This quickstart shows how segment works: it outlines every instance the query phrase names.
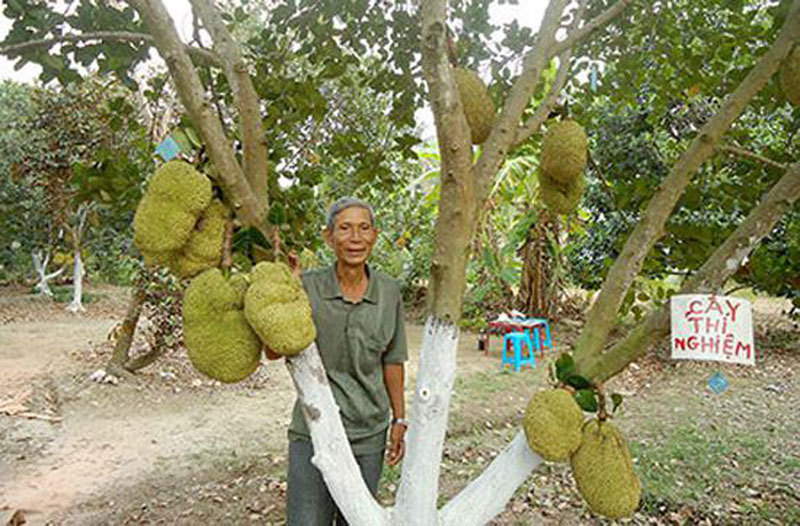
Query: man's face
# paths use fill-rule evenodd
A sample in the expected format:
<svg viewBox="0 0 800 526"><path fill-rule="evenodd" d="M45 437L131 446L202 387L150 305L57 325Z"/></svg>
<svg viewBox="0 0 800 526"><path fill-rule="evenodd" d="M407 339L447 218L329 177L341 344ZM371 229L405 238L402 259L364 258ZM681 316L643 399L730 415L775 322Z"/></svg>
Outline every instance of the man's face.
<svg viewBox="0 0 800 526"><path fill-rule="evenodd" d="M359 266L364 264L371 255L372 248L377 238L377 231L371 223L369 211L361 207L353 206L340 211L336 216L333 230L326 229L324 235L326 241L333 250L339 262L349 266Z"/></svg>

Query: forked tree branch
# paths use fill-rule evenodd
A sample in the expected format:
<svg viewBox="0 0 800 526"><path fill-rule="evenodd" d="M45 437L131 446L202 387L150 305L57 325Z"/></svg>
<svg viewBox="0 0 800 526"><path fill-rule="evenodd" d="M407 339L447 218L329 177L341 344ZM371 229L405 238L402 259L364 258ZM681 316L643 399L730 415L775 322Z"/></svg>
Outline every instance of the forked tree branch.
<svg viewBox="0 0 800 526"><path fill-rule="evenodd" d="M749 100L767 83L800 36L800 0L795 0L792 10L773 45L767 50L737 88L725 100L719 110L701 129L689 147L675 164L649 202L642 218L628 238L623 250L610 269L598 297L588 314L586 322L575 346L576 361L582 370L581 362L590 360L599 355L603 349L617 312L636 275L640 272L645 258L657 240L663 235L665 223L694 173L711 155L724 134L744 109Z"/></svg>
<svg viewBox="0 0 800 526"><path fill-rule="evenodd" d="M160 0L129 0L139 13L153 36L156 47L168 66L180 99L200 133L219 178L230 193L236 213L245 223L258 229L263 235L268 236L269 229L263 220L263 211L242 170L234 155L232 144L225 134L218 116L212 110L199 77L186 52L168 12Z"/></svg>
<svg viewBox="0 0 800 526"><path fill-rule="evenodd" d="M615 4L581 28L572 33L563 41L556 43L550 50L548 60L566 50L571 48L594 32L604 27L623 12L634 0L621 0Z"/></svg>
<svg viewBox="0 0 800 526"><path fill-rule="evenodd" d="M740 266L744 259L773 228L780 219L800 197L800 163L794 163L778 182L770 190L731 235L718 247L697 272L685 281L678 294L699 293L715 293ZM654 345L670 333L670 313L668 305L654 311L625 338L603 354L592 357L579 365L583 375L598 382L604 381L622 370L632 361L643 355Z"/></svg>
<svg viewBox="0 0 800 526"><path fill-rule="evenodd" d="M119 31L99 31L77 34L70 34L54 37L23 42L0 47L0 55L10 55L41 47L49 48L60 43L77 43L97 40L104 41L133 42L141 42L154 43L154 38L151 34ZM217 55L204 49L186 45L185 50L194 60L203 65L219 65L220 61Z"/></svg>
<svg viewBox="0 0 800 526"><path fill-rule="evenodd" d="M567 80L571 65L570 62L572 55L572 48L566 48L559 56L559 68L547 96L537 108L534 113L523 126L518 129L513 141L512 150L516 148L523 143L533 134L537 132L540 127L545 121L558 100L558 96ZM585 11L587 0L583 0L579 5L575 12L573 21L570 25L570 30L576 29L579 25Z"/></svg>
<svg viewBox="0 0 800 526"><path fill-rule="evenodd" d="M210 0L189 0L211 36L214 43L214 47L222 62L223 70L232 88L233 100L238 110L243 143L243 170L252 190L261 204L262 213L266 214L269 204L267 183L268 169L268 154L265 135L262 126L259 98L253 85L247 65L243 59L239 47L234 41L219 13Z"/></svg>

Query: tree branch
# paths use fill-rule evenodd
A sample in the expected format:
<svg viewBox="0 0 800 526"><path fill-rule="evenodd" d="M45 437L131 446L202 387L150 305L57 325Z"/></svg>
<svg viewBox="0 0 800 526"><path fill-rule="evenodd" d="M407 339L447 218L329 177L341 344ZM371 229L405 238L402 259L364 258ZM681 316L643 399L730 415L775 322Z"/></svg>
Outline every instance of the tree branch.
<svg viewBox="0 0 800 526"><path fill-rule="evenodd" d="M572 49L567 47L559 56L559 68L549 92L546 98L539 106L534 113L522 127L518 128L513 141L513 144L510 149L513 150L523 143L533 134L537 132L540 126L544 123L557 101L558 95L566 82L570 69L570 62L572 54ZM583 0L579 5L575 13L575 17L571 24L571 29L577 28L583 16L586 7L587 1Z"/></svg>
<svg viewBox="0 0 800 526"><path fill-rule="evenodd" d="M562 14L567 4L567 0L551 0L548 5L533 49L527 53L523 61L523 71L514 82L500 114L483 148L483 154L477 163L475 173L478 189L476 196L481 203L487 196L495 175L505 161L516 134L519 122L534 92L542 71L547 63L549 51L556 42L556 33L559 28Z"/></svg>
<svg viewBox="0 0 800 526"><path fill-rule="evenodd" d="M475 223L475 189L472 174L472 153L470 133L446 50L446 0L424 0L420 5L423 69L435 122L440 153L441 173L440 207L436 225L435 249L431 272L431 312L440 319L460 320L465 284L466 261Z"/></svg>
<svg viewBox="0 0 800 526"><path fill-rule="evenodd" d="M612 327L614 318L624 297L652 247L664 232L664 226L674 207L694 173L713 153L722 136L743 110L748 102L769 80L800 35L800 0L795 0L795 7L787 19L776 40L736 89L725 100L719 110L701 129L689 147L675 164L648 204L645 212L628 239L621 253L612 266L597 298L587 316L587 320L575 345L576 362L580 363L600 354Z"/></svg>
<svg viewBox="0 0 800 526"><path fill-rule="evenodd" d="M740 266L744 259L773 228L783 215L800 197L800 162L795 162L737 228L713 253L696 273L684 282L678 294L717 292L725 282ZM615 375L670 333L670 311L667 305L653 312L624 339L602 355L593 356L578 365L582 375L596 382L602 382Z"/></svg>
<svg viewBox="0 0 800 526"><path fill-rule="evenodd" d="M786 170L786 165L744 149L728 145L721 145L716 148L722 152L741 157L754 160L772 167L777 168L782 170Z"/></svg>
<svg viewBox="0 0 800 526"><path fill-rule="evenodd" d="M504 509L516 490L543 460L529 449L524 432L520 430L513 440L491 463L478 478L473 481L441 509L440 524L444 526L477 526L486 524Z"/></svg>
<svg viewBox="0 0 800 526"><path fill-rule="evenodd" d="M57 37L27 41L0 47L0 55L10 56L15 53L21 53L27 50L42 47L49 48L56 44L63 43L75 43L96 40L127 42L145 42L153 44L155 39L150 34L119 31L99 31L86 33L62 35ZM203 49L186 45L185 49L197 62L206 65L219 65L220 61L218 56L213 53Z"/></svg>
<svg viewBox="0 0 800 526"><path fill-rule="evenodd" d="M573 47L592 33L605 26L622 13L634 0L621 0L584 26L568 36L565 40L557 43L551 48L548 56L548 60L564 51Z"/></svg>
<svg viewBox="0 0 800 526"><path fill-rule="evenodd" d="M265 223L260 205L234 155L231 143L225 134L219 119L211 109L211 105L206 97L204 88L194 67L185 51L169 14L160 0L129 0L135 7L149 28L154 38L156 46L168 66L180 99L201 135L210 157L220 179L230 192L235 210L245 223L258 229L263 235L268 236L269 228Z"/></svg>
<svg viewBox="0 0 800 526"><path fill-rule="evenodd" d="M268 177L268 154L265 135L262 126L259 98L255 90L247 67L237 46L214 5L208 0L190 0L193 7L212 37L217 54L221 57L223 69L232 89L233 100L238 110L243 143L243 170L252 190L261 204L262 213L266 215L269 205L269 198L267 185Z"/></svg>

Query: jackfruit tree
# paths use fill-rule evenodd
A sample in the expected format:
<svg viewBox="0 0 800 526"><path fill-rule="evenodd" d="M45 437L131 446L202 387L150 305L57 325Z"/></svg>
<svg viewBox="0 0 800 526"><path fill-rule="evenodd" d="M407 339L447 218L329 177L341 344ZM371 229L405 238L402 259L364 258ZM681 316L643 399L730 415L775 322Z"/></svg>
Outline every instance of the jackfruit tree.
<svg viewBox="0 0 800 526"><path fill-rule="evenodd" d="M448 56L448 1L424 0L418 4L393 2L392 20L410 27L417 16L420 41L400 53L421 49L423 74L437 132L441 166L440 200L430 284L431 298L407 438L407 451L394 507L385 509L369 493L350 450L314 343L286 361L304 408L315 451L315 460L334 499L351 525L410 524L484 524L496 516L543 458L533 450L561 459L565 451L550 452L527 440L524 428L481 474L440 509L438 485L449 406L455 378L456 356L469 250L478 219L498 170L508 155L540 131L580 59L580 51L594 39L618 39L641 20L657 19L661 9L679 8L625 0L591 3L550 0L537 34L518 47L521 70L510 73L504 82L488 89L498 107L487 137L476 151L455 73ZM131 0L126 16L148 35L138 37L136 43L152 42L165 60L183 105L205 144L219 183L234 206L238 220L268 234L267 152L261 110L245 56L232 38L221 14L209 0L192 0L193 7L214 44L213 50L191 48L182 42L162 2L158 0ZM681 148L610 270L574 347L575 375L596 387L648 349L665 327L664 311L655 311L628 337L606 350L613 319L644 260L661 235L665 223L697 168L715 154L715 147L750 101L769 83L800 36L800 0L795 0L755 46L758 52L747 71L722 88L727 94L685 148ZM575 459L576 477L591 508L613 515L629 512L639 491L629 469L627 451L609 423L589 424L583 428L578 449L571 442L564 447ZM800 195L800 163L794 163L733 233L684 284L684 289L699 292L717 289ZM196 63L214 60L230 85L243 151L241 164L221 120L211 109ZM594 491L599 479L595 463L584 460L584 453L621 474L626 494L610 502ZM326 21L322 13L334 15L343 7L341 1L319 1L309 16ZM541 74L554 59L558 65L555 77L544 80ZM385 19L382 2L366 3ZM566 203L571 204L566 188L554 187ZM354 35L358 35L360 15L352 17ZM535 432L540 423L532 415L527 425ZM701 5L712 10L719 4L709 0ZM463 7L457 1L450 12L451 16ZM560 423L560 409L549 411ZM409 32L392 33L406 39ZM567 409L564 421L573 421Z"/></svg>

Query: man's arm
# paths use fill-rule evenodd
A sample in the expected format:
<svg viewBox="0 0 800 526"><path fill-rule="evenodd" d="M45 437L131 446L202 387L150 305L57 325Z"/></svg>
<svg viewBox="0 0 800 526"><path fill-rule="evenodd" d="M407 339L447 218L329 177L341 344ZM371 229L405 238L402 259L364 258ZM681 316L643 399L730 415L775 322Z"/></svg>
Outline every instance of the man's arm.
<svg viewBox="0 0 800 526"><path fill-rule="evenodd" d="M404 363L387 363L383 365L384 381L389 398L394 422L395 419L405 419L404 380ZM407 425L404 423L395 423L391 425L390 434L390 442L388 456L388 463L390 466L398 463L403 457L405 451L404 438Z"/></svg>

